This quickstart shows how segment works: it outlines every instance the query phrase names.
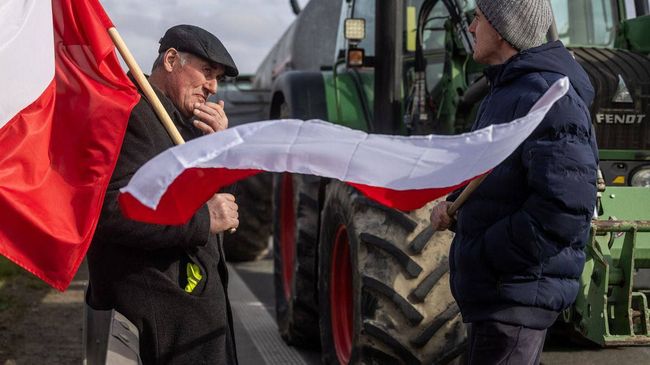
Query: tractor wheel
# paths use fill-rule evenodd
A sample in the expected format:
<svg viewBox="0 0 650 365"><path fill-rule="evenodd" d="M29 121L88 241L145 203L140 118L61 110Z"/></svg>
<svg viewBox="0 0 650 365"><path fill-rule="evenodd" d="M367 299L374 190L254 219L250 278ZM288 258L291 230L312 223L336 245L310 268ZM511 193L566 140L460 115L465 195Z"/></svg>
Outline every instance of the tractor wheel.
<svg viewBox="0 0 650 365"><path fill-rule="evenodd" d="M318 202L319 178L306 175L285 174L275 176L274 186L273 223L274 276L276 311L277 322L281 336L288 344L303 347L317 348L319 344L318 315L317 310L316 267L317 234L319 213Z"/></svg>
<svg viewBox="0 0 650 365"><path fill-rule="evenodd" d="M346 184L336 181L327 186L321 220L321 230L319 242L319 294L322 361L326 364L442 364L458 362L465 347L466 331L449 287L448 251L451 239L451 233L435 233L430 229L429 216L432 205L406 214L371 201Z"/></svg>
<svg viewBox="0 0 650 365"><path fill-rule="evenodd" d="M269 238L271 234L271 209L272 175L267 173L261 173L238 182L223 190L234 195L239 208L240 225L234 234L224 233L224 251L227 261L234 262L253 261L263 257L269 252Z"/></svg>

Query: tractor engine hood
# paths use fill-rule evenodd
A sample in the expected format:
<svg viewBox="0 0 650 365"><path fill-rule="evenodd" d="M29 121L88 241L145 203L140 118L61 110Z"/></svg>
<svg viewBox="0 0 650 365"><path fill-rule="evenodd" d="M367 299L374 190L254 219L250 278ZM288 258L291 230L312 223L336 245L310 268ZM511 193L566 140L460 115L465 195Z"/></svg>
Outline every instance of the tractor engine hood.
<svg viewBox="0 0 650 365"><path fill-rule="evenodd" d="M633 150L650 150L650 121L648 117L650 101L650 58L627 50L595 48L571 48L576 58L586 71L594 87L596 94L594 102L591 107L592 118L596 131L598 145L600 149Z"/></svg>

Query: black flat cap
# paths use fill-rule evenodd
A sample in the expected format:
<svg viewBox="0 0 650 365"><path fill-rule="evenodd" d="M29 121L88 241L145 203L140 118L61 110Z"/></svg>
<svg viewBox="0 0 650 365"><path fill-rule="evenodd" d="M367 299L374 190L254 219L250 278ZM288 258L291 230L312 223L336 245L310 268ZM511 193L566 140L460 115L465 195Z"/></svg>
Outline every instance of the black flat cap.
<svg viewBox="0 0 650 365"><path fill-rule="evenodd" d="M209 32L199 27L191 25L177 25L168 29L160 41L159 53L165 52L168 48L174 48L179 51L190 53L215 63L222 64L225 68L225 75L234 77L238 75L238 70L231 56L218 38Z"/></svg>

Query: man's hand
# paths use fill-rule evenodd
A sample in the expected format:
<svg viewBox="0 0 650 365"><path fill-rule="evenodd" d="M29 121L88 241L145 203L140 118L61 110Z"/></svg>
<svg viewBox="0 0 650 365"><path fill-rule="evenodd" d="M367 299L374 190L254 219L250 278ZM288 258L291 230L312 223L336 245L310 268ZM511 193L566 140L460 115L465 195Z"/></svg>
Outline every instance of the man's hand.
<svg viewBox="0 0 650 365"><path fill-rule="evenodd" d="M448 215L448 210L452 203L453 202L444 201L438 203L433 209L431 213L430 219L432 228L437 231L443 231L449 229L452 223L453 218Z"/></svg>
<svg viewBox="0 0 650 365"><path fill-rule="evenodd" d="M231 194L219 193L221 194L215 194L207 203L210 214L210 232L214 234L219 233L232 228L237 228L239 223L238 216L238 207L235 201L235 197Z"/></svg>
<svg viewBox="0 0 650 365"><path fill-rule="evenodd" d="M194 116L195 114L194 126L201 130L204 134L208 134L223 130L228 127L228 119L225 113L223 100L219 100L219 103L208 102L202 103L196 103L194 106Z"/></svg>

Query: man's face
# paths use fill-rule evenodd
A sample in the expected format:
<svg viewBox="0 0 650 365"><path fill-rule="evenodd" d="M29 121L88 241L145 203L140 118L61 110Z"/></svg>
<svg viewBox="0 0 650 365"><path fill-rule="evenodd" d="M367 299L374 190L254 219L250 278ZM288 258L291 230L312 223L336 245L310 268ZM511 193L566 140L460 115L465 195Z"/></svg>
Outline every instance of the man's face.
<svg viewBox="0 0 650 365"><path fill-rule="evenodd" d="M500 55L500 51L502 48L502 43L505 42L502 38L485 17L478 7L476 7L474 18L470 25L469 30L474 37L475 42L473 58L478 63L490 65L500 64L502 61Z"/></svg>
<svg viewBox="0 0 650 365"><path fill-rule="evenodd" d="M204 104L209 95L216 93L218 85L218 81L224 76L225 68L221 65L213 64L199 57L186 53L177 53L177 57L167 66L171 68L167 92L168 96L183 115L188 118L192 116L196 103Z"/></svg>

